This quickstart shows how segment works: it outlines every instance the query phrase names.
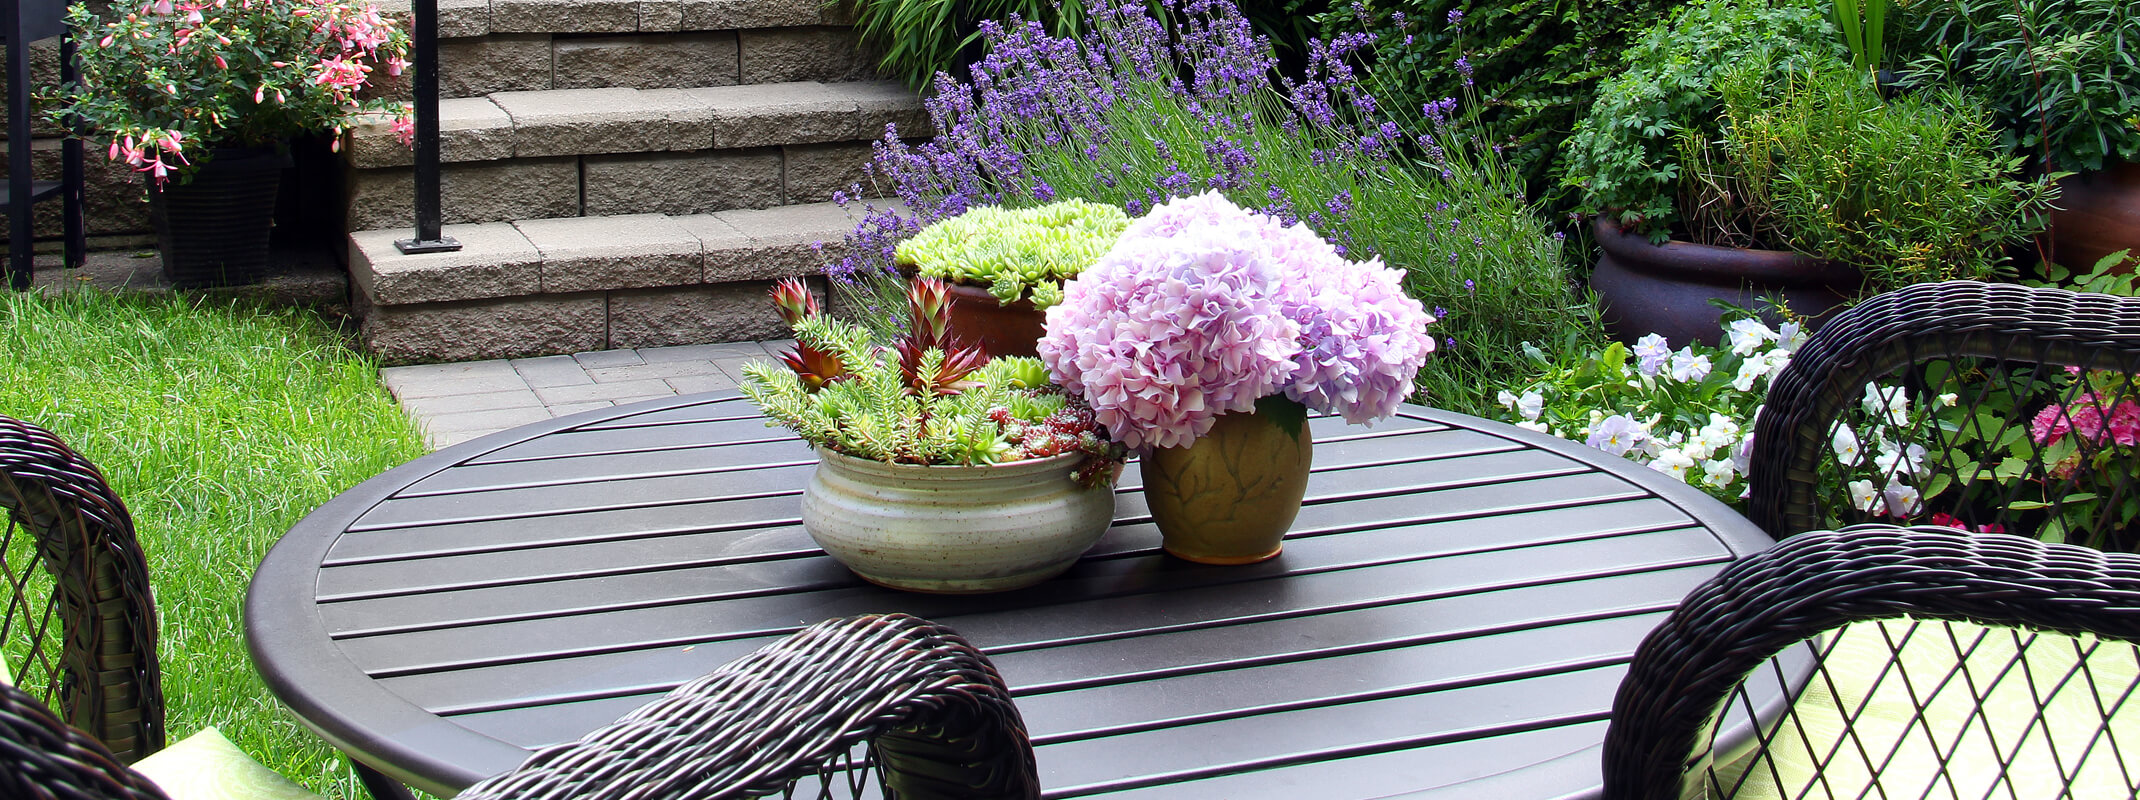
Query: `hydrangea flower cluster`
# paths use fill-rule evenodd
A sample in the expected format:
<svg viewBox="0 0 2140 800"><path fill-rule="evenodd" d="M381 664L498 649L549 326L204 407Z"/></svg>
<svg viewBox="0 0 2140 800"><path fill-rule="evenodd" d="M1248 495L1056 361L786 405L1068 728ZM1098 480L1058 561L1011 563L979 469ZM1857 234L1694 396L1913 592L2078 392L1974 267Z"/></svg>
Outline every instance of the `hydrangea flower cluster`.
<svg viewBox="0 0 2140 800"><path fill-rule="evenodd" d="M1309 230L1239 208L1214 191L1165 203L1132 224L1112 251L1066 286L1063 302L1050 309L1038 350L1056 382L1085 397L1115 439L1133 448L1183 447L1209 431L1219 414L1251 411L1260 397L1278 394L1360 423L1391 414L1409 393L1413 378L1435 346L1425 327L1432 321L1419 302L1403 295L1395 272L1375 261L1351 263Z"/></svg>

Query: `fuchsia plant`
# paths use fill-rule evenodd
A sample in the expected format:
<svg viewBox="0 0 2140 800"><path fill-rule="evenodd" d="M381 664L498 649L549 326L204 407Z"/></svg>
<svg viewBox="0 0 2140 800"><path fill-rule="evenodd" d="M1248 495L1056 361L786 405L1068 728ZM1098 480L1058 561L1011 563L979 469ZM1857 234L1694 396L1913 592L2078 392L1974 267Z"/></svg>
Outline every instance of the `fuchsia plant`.
<svg viewBox="0 0 2140 800"><path fill-rule="evenodd" d="M70 114L109 138L108 155L148 174L159 186L206 160L213 147L272 145L299 134L330 130L339 135L359 114L376 111L396 113L395 129L406 145L412 132L405 108L379 100L359 100L359 94L379 70L398 76L408 65L408 37L395 22L364 0L152 0L136 8L117 7L108 18L79 3L69 9L69 24L83 35L80 83L61 88L50 116L59 121Z"/></svg>
<svg viewBox="0 0 2140 800"><path fill-rule="evenodd" d="M1400 290L1401 273L1376 261L1351 262L1307 228L1239 208L1214 191L1169 201L1132 223L1112 251L1065 286L1064 300L1050 309L1039 353L1056 382L1085 397L1115 440L1134 448L1183 447L1210 430L1218 414L1253 410L1258 400L1275 394L1358 423L1389 416L1409 393L1413 379L1435 346L1425 327L1434 320Z"/></svg>

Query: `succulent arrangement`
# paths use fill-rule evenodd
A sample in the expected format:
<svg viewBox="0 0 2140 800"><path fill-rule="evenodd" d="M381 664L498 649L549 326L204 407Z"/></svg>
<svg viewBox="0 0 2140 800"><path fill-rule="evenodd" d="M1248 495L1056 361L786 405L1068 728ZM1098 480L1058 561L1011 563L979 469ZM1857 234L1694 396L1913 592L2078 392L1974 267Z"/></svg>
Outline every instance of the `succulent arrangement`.
<svg viewBox="0 0 2140 800"><path fill-rule="evenodd" d="M1130 222L1120 207L1071 199L1023 210L984 205L931 224L897 246L895 256L897 264L926 277L985 287L1005 306L1029 297L1036 308L1044 309L1061 300L1061 282L1077 275L1109 250Z"/></svg>
<svg viewBox="0 0 2140 800"><path fill-rule="evenodd" d="M1122 446L1108 440L1087 403L1048 383L1046 370L1037 358L988 358L977 348L947 339L948 293L942 281L918 278L909 289L909 332L889 346L875 342L865 328L826 316L801 282L790 277L772 290L776 306L795 334L798 346L778 363L755 362L746 366L742 389L776 425L786 427L817 447L875 461L922 465L986 465L1076 453L1087 455L1076 476L1087 487L1109 483L1128 454Z"/></svg>

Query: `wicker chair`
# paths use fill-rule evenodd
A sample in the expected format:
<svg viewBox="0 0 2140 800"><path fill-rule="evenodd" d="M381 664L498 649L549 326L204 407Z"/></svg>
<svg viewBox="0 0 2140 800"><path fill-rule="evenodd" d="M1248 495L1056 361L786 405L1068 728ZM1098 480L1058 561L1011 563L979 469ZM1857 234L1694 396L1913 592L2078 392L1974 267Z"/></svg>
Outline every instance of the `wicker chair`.
<svg viewBox="0 0 2140 800"><path fill-rule="evenodd" d="M884 797L1009 799L1038 797L1033 754L1007 689L985 656L950 630L904 615L870 615L822 622L735 661L574 742L542 750L517 770L470 787L461 798L728 798L806 794L856 796L863 780L881 780ZM0 502L10 513L4 548L8 600L0 631L7 663L19 665L16 686L0 680L0 798L165 798L158 786L126 766L165 746L163 704L155 654L156 620L145 563L128 514L95 467L40 427L0 416ZM407 795L373 773L365 781L376 796Z"/></svg>
<svg viewBox="0 0 2140 800"><path fill-rule="evenodd" d="M1745 796L2131 797L2140 789L2140 556L2093 549L2133 550L2140 505L2140 392L2140 300L2004 285L1954 282L1916 286L1876 297L1844 313L1810 338L1772 387L1752 443L1750 517L1784 542L1725 571L1696 591L1642 644L1616 700L1604 755L1608 797ZM1817 665L1787 713L1763 726L1744 725L1752 709L1742 684L1786 669L1773 657L1798 647ZM1734 729L1753 731L1743 742L1717 733ZM1997 530L2065 541L2049 545Z"/></svg>
<svg viewBox="0 0 2140 800"><path fill-rule="evenodd" d="M62 713L67 722L105 744L122 763L131 763L165 746L164 707L156 649L157 622L144 559L126 509L95 467L43 428L0 416L0 504L7 512L6 530L0 534L0 599L0 662L11 667L15 684Z"/></svg>

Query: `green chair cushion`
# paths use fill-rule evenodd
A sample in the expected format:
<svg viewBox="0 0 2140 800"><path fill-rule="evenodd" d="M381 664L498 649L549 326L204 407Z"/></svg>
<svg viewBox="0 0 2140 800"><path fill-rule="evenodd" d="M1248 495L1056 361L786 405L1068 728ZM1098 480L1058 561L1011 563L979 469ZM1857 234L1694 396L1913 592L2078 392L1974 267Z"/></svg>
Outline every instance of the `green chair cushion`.
<svg viewBox="0 0 2140 800"><path fill-rule="evenodd" d="M2017 660L2017 643L2032 634L1955 622L1952 637L1935 622L1911 630L1907 620L1852 624L1825 662L1828 680L1815 679L1773 731L1768 749L1721 772L1726 787L1743 771L1747 778L1736 797L2056 797L2070 775L2074 797L2130 797L2118 759L2140 739L2140 702L2122 702L2140 669L2131 646L2046 633ZM1895 669L1890 643L1903 643L1904 670ZM2112 731L2121 742L2116 747L2096 737ZM2106 722L2103 709L2117 708Z"/></svg>
<svg viewBox="0 0 2140 800"><path fill-rule="evenodd" d="M321 800L319 796L261 765L238 748L212 726L133 764L133 769L151 779L174 800Z"/></svg>

